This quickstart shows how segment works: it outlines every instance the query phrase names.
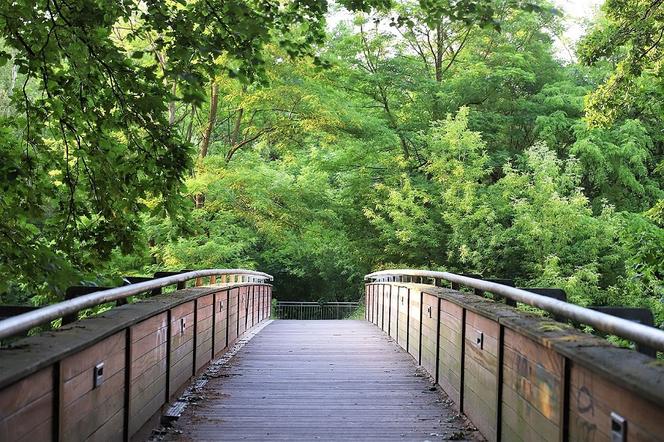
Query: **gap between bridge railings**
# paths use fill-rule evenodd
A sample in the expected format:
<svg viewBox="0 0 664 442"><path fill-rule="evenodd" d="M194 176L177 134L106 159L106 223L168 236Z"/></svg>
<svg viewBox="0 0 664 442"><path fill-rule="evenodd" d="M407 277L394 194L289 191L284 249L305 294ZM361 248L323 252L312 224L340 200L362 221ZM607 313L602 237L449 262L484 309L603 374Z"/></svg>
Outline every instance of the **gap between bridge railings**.
<svg viewBox="0 0 664 442"><path fill-rule="evenodd" d="M321 302L289 301L277 301L275 308L275 315L277 319L302 320L335 320L346 319L356 311L359 306L359 302Z"/></svg>

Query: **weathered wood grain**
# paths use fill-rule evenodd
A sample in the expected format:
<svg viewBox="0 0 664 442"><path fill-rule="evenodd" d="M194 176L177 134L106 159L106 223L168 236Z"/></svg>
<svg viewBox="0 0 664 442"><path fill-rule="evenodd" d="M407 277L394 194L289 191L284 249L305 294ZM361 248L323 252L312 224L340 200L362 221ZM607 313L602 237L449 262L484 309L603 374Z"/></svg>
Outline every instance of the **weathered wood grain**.
<svg viewBox="0 0 664 442"><path fill-rule="evenodd" d="M561 381L563 374L563 361L560 355L512 330L505 329L504 344L502 406L502 426L503 438L516 441L545 440L557 440L561 438Z"/></svg>
<svg viewBox="0 0 664 442"><path fill-rule="evenodd" d="M464 379L463 392L464 396L463 411L487 438L491 441L496 440L497 415L498 355L498 338L499 328L498 323L473 312L467 311L466 318L464 344ZM480 337L484 340L480 345L477 341Z"/></svg>
<svg viewBox="0 0 664 442"><path fill-rule="evenodd" d="M470 437L477 432L465 432L463 421L441 403L442 398L438 391L430 391L431 383L414 364L412 358L374 326L365 321L291 321L279 320L270 324L249 342L231 361L220 377L211 380L198 405L187 409L176 425L184 434L172 438L184 440L327 440L390 440L403 441L444 440L460 430Z"/></svg>
<svg viewBox="0 0 664 442"><path fill-rule="evenodd" d="M47 367L0 391L0 440L4 441L27 440L34 442L51 440L51 434L53 414L53 367Z"/></svg>
<svg viewBox="0 0 664 442"><path fill-rule="evenodd" d="M628 421L628 441L661 441L664 437L664 409L656 406L625 389L618 386L599 375L590 371L583 367L573 364L571 370L570 401L570 440L598 441L610 440L611 412L617 413Z"/></svg>
<svg viewBox="0 0 664 442"><path fill-rule="evenodd" d="M410 292L409 311L408 324L408 351L419 364L420 340L420 334L421 320L420 316L421 310L421 302L422 292L419 290L411 289Z"/></svg>
<svg viewBox="0 0 664 442"><path fill-rule="evenodd" d="M112 418L115 414L122 412L124 406L125 372L126 361L125 354L126 336L125 332L120 332L75 355L65 358L61 363L61 387L62 391L61 430L62 439L74 441L85 440L104 426L113 425ZM98 363L104 363L103 383L95 388L93 369Z"/></svg>
<svg viewBox="0 0 664 442"><path fill-rule="evenodd" d="M215 300L214 304L215 312L215 327L214 350L214 356L217 357L226 349L227 339L227 318L229 305L228 298L228 291L223 291L215 294Z"/></svg>
<svg viewBox="0 0 664 442"><path fill-rule="evenodd" d="M194 302L189 302L176 307L171 310L170 339L170 347L169 388L170 396L174 397L185 384L192 375L193 371L193 352L194 344L193 339L195 327L194 324ZM182 321L184 318L184 330L182 327Z"/></svg>
<svg viewBox="0 0 664 442"><path fill-rule="evenodd" d="M238 317L239 289L234 289L229 291L229 299L228 306L229 310L228 331L228 345L231 345L237 339L238 333Z"/></svg>
<svg viewBox="0 0 664 442"><path fill-rule="evenodd" d="M438 298L425 292L423 295L421 334L422 338L421 345L421 364L433 378L436 374L437 356L436 348L438 343L437 337L438 331L437 327L438 321Z"/></svg>
<svg viewBox="0 0 664 442"><path fill-rule="evenodd" d="M384 318L384 313L383 308L384 310L383 299L383 292L385 287L384 283L377 286L376 301L377 310L376 321L376 325L382 329L382 325Z"/></svg>
<svg viewBox="0 0 664 442"><path fill-rule="evenodd" d="M456 405L460 404L462 387L461 382L462 358L462 353L463 337L462 333L463 317L463 308L453 303L446 300L441 300L440 312L439 365L439 384L444 391L453 399Z"/></svg>
<svg viewBox="0 0 664 442"><path fill-rule="evenodd" d="M390 315L389 335L397 341L397 337L399 314L399 292L398 288L394 285L390 284L390 288L389 292L391 308Z"/></svg>
<svg viewBox="0 0 664 442"><path fill-rule="evenodd" d="M408 352L408 315L410 291L405 287L398 287L398 313L397 336L397 343Z"/></svg>
<svg viewBox="0 0 664 442"><path fill-rule="evenodd" d="M213 295L211 294L202 297L197 300L196 331L195 329L196 339L196 351L195 372L199 371L211 360L212 354L212 334L213 312Z"/></svg>

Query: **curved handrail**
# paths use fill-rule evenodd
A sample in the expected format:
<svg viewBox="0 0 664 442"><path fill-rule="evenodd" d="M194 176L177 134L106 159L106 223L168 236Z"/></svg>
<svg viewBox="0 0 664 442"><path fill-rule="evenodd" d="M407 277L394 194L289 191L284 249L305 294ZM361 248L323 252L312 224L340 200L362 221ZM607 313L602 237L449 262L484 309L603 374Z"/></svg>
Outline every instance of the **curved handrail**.
<svg viewBox="0 0 664 442"><path fill-rule="evenodd" d="M198 278L210 276L233 275L247 275L259 282L272 281L273 277L267 273L243 269L206 269L202 270L184 272L179 274L96 292L69 300L50 305L0 321L0 339L12 336L42 324L91 307L157 289Z"/></svg>
<svg viewBox="0 0 664 442"><path fill-rule="evenodd" d="M649 346L664 352L664 331L648 326L569 303L501 284L447 272L432 271L409 269L395 269L375 272L366 275L364 280L372 280L377 282L390 280L392 277L411 276L429 278L436 280L443 280L499 295L512 300L533 306L562 317L591 326L601 331L628 339L637 343Z"/></svg>

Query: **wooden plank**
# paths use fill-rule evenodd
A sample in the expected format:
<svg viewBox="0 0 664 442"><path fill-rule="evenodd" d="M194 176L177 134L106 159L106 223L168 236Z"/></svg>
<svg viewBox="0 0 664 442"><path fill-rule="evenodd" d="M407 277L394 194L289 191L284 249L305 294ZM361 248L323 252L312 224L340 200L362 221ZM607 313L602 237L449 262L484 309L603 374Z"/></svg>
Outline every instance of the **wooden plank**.
<svg viewBox="0 0 664 442"><path fill-rule="evenodd" d="M44 368L52 365L66 357L80 352L94 344L106 338L127 328L168 310L173 307L220 289L216 288L192 288L154 297L137 303L129 304L105 312L97 317L89 318L84 320L38 336L30 337L17 341L15 347L11 349L3 349L0 359L0 389Z"/></svg>
<svg viewBox="0 0 664 442"><path fill-rule="evenodd" d="M226 348L227 318L229 305L228 298L228 292L224 291L217 294L214 307L215 311L215 328L214 351L215 357L221 354L222 351Z"/></svg>
<svg viewBox="0 0 664 442"><path fill-rule="evenodd" d="M498 346L499 324L472 311L467 311L465 324L464 351L463 411L489 441L497 440L497 417Z"/></svg>
<svg viewBox="0 0 664 442"><path fill-rule="evenodd" d="M239 289L234 289L229 291L229 299L228 306L229 310L228 331L228 345L230 346L237 339L238 335L237 331L238 329L238 313L239 293Z"/></svg>
<svg viewBox="0 0 664 442"><path fill-rule="evenodd" d="M196 337L195 367L194 371L197 372L203 368L212 358L212 342L213 306L214 299L213 295L209 295L198 298L197 303L196 327L195 331Z"/></svg>
<svg viewBox="0 0 664 442"><path fill-rule="evenodd" d="M193 371L194 326L194 302L189 302L176 307L171 310L170 356L169 379L169 387L168 389L170 397L174 397L184 385L192 375ZM182 319L185 320L183 329Z"/></svg>
<svg viewBox="0 0 664 442"><path fill-rule="evenodd" d="M571 372L570 397L570 440L586 440L591 441L610 440L611 413L615 412L628 421L628 441L661 441L664 434L664 409L655 405L626 389L587 369L572 363Z"/></svg>
<svg viewBox="0 0 664 442"><path fill-rule="evenodd" d="M53 415L53 367L47 367L0 391L0 440L4 441L23 440L37 441L42 440L51 440L51 431Z"/></svg>
<svg viewBox="0 0 664 442"><path fill-rule="evenodd" d="M407 349L408 333L408 296L409 290L405 287L398 287L398 313L397 336L397 342L402 348Z"/></svg>
<svg viewBox="0 0 664 442"><path fill-rule="evenodd" d="M195 407L188 407L174 426L184 434L172 436L177 440L398 440L445 440L460 431L473 440L473 432L466 431L464 421L451 409L440 404L443 399L438 391L430 391L428 378L420 375L411 357L390 340L386 340L381 330L366 321L294 321L280 320L270 324L245 345L218 377L210 380L203 394L209 400L202 401Z"/></svg>
<svg viewBox="0 0 664 442"><path fill-rule="evenodd" d="M462 346L463 345L462 326L463 309L459 306L448 301L442 299L440 316L439 320L440 324L439 353L439 384L444 391L448 394L458 407L460 403L461 395Z"/></svg>
<svg viewBox="0 0 664 442"><path fill-rule="evenodd" d="M399 317L399 307L400 303L399 298L399 291L398 287L394 285L390 285L391 312L390 329L390 336L396 340L397 340L398 325Z"/></svg>
<svg viewBox="0 0 664 442"><path fill-rule="evenodd" d="M61 363L62 398L61 425L61 432L63 440L85 440L102 427L106 425L112 425L111 419L115 414L123 412L125 395L126 334L121 332L103 340L79 353L65 358ZM95 388L94 381L94 368L98 363L103 363L103 382ZM121 434L121 427L114 429Z"/></svg>
<svg viewBox="0 0 664 442"><path fill-rule="evenodd" d="M436 374L436 366L437 362L436 357L437 336L438 331L437 327L438 321L438 298L425 292L423 295L422 318L422 349L421 364L433 378Z"/></svg>
<svg viewBox="0 0 664 442"><path fill-rule="evenodd" d="M546 417L554 426L559 426L561 422L560 409L560 398L562 370L562 357L554 352L528 339L517 333L507 329L505 333L504 373L503 377L504 385L512 390L539 413Z"/></svg>
<svg viewBox="0 0 664 442"><path fill-rule="evenodd" d="M420 290L410 289L410 295L408 317L408 341L409 339L408 347L408 351L419 364L420 340L420 329L421 297L422 295Z"/></svg>

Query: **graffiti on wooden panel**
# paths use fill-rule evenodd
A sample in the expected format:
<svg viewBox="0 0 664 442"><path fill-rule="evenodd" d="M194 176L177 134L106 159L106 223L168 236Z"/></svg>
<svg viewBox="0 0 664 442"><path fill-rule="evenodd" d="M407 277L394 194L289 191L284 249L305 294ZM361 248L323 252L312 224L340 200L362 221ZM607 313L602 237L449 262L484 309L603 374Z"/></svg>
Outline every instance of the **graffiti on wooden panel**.
<svg viewBox="0 0 664 442"><path fill-rule="evenodd" d="M595 436L597 429L596 425L592 422L594 415L594 402L593 397L589 389L584 385L577 390L576 397L577 412L575 415L574 424L578 439L584 441L591 441L595 440Z"/></svg>
<svg viewBox="0 0 664 442"><path fill-rule="evenodd" d="M559 406L558 380L544 367L538 363L533 364L525 355L517 352L513 368L518 376L516 384L516 389L518 393L541 412L546 417L552 420L556 420Z"/></svg>

